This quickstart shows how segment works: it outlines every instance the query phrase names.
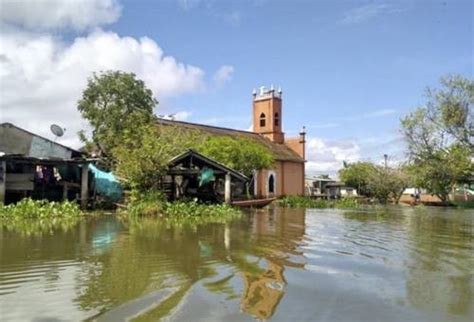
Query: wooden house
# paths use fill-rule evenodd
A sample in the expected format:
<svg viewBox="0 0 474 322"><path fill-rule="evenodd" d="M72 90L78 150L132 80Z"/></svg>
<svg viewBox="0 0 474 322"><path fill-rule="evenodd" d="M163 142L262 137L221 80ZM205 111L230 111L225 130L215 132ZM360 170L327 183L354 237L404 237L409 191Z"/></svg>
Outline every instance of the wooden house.
<svg viewBox="0 0 474 322"><path fill-rule="evenodd" d="M88 199L88 166L89 160L83 158L80 152L16 126L10 123L1 123L0 128L0 203L6 203L15 202L25 197L30 197L34 199L64 200L79 199L84 207Z"/></svg>

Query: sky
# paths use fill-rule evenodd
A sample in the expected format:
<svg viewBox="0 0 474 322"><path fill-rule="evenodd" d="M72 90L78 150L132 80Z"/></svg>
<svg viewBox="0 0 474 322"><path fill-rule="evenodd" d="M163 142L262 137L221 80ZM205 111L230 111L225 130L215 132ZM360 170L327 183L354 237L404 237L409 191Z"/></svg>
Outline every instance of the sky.
<svg viewBox="0 0 474 322"><path fill-rule="evenodd" d="M0 0L0 122L10 122L52 139L49 127L52 122L66 128L66 134L57 141L75 147L80 147L76 132L88 126L76 110L77 102L92 73L109 69L133 72L152 90L159 103L155 110L156 115L174 114L180 120L240 129L251 129L252 90L261 86L281 87L283 91L283 126L287 137L295 136L304 125L307 130L307 174L336 173L343 162L370 161L381 162L385 153L394 163L404 159L404 144L400 129L400 118L426 102L425 88L437 86L440 76L455 73L473 79L473 0L376 1L242 0L238 1L194 0L129 1L107 0L64 1L60 0Z"/></svg>

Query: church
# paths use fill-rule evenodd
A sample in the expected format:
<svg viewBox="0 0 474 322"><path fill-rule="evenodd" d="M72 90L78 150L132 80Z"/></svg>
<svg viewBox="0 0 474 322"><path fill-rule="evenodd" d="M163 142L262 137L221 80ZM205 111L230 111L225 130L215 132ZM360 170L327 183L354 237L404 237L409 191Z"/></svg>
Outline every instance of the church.
<svg viewBox="0 0 474 322"><path fill-rule="evenodd" d="M254 90L253 95L253 131L246 131L186 122L162 119L158 119L158 126L172 125L204 132L210 135L217 135L249 138L265 146L272 152L275 161L271 169L258 170L254 175L253 186L254 195L261 197L278 197L288 195L304 195L305 186L305 127L301 131L298 137L286 138L283 129L282 91L261 87L258 92Z"/></svg>

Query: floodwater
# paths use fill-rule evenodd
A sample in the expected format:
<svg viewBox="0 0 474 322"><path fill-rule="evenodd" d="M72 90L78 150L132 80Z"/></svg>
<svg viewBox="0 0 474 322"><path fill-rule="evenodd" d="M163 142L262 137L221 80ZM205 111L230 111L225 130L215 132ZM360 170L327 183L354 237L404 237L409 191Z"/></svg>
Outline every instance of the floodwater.
<svg viewBox="0 0 474 322"><path fill-rule="evenodd" d="M159 220L147 219L127 223L112 215L46 227L34 224L21 226L7 225L0 229L0 321L76 321L81 319L104 321L155 321L161 319L176 321L242 321L263 320L286 321L474 321L474 212L468 211L427 208L394 207L381 210L351 211L336 210L266 209L246 213L243 218L224 224L211 224L194 227L165 227Z"/></svg>

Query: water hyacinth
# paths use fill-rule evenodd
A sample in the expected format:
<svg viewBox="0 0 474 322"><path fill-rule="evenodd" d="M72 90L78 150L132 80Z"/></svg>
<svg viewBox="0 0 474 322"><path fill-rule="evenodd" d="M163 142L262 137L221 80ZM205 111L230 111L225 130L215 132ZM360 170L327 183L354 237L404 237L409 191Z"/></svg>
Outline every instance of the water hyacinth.
<svg viewBox="0 0 474 322"><path fill-rule="evenodd" d="M27 218L32 219L57 218L78 217L84 215L77 203L68 201L62 202L50 202L46 200L33 200L29 198L25 198L17 203L8 205L0 205L0 219L8 219Z"/></svg>
<svg viewBox="0 0 474 322"><path fill-rule="evenodd" d="M225 204L205 204L194 201L178 201L172 202L166 201L164 197L161 193L154 191L148 191L139 193L132 193L131 197L126 207L120 212L124 215L131 217L158 217L162 220L168 223L179 224L187 224L194 225L200 223L223 223L230 219L239 217L242 211Z"/></svg>

